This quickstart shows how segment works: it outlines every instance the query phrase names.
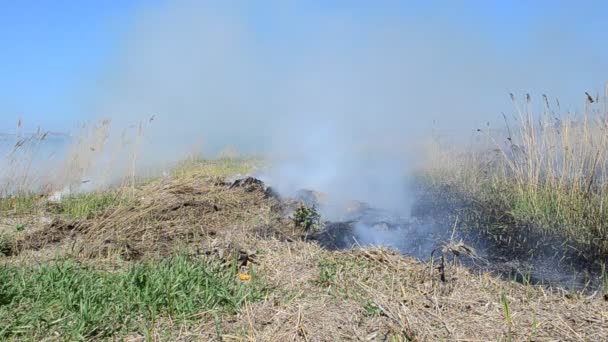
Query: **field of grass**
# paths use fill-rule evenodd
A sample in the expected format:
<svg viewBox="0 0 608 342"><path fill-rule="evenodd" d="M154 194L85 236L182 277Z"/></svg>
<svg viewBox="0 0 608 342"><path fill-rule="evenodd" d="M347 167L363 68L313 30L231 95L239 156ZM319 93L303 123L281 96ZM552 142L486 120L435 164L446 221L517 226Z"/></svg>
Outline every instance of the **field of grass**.
<svg viewBox="0 0 608 342"><path fill-rule="evenodd" d="M4 340L67 340L184 341L198 340L247 341L288 341L374 340L393 341L440 340L545 340L550 339L599 340L608 333L608 298L603 292L577 293L526 284L487 273L475 273L455 262L443 265L420 262L391 250L372 248L330 251L307 239L317 213L298 209L298 203L270 195L257 183L235 186L225 179L250 174L265 166L263 160L230 155L211 160L189 158L161 176L141 178L130 177L115 187L67 194L57 201L47 192L19 191L0 198L0 337ZM565 119L559 123L560 143L547 148L548 127L525 126L504 146L488 132L479 132L485 140L484 147L458 154L435 144L424 172L418 178L426 191L435 192L451 204L470 204L478 223L505 223L502 229L509 229L514 223L533 224L535 231L573 241L576 248L604 248L595 238L604 232L604 138L584 131L603 129L599 124L580 125ZM520 147L526 154L514 155L512 145L521 146L520 138L532 135L535 144ZM577 152L563 158L562 152L575 148ZM575 171L587 177L570 177ZM559 170L548 165L562 165Z"/></svg>
<svg viewBox="0 0 608 342"><path fill-rule="evenodd" d="M10 202L1 222L4 242L11 252L0 258L0 335L7 340L216 340L321 341L349 339L400 341L425 340L539 340L558 337L562 338L596 340L608 332L608 303L601 294L589 295L562 292L505 280L490 274L475 274L456 264L446 266L443 282L436 267L384 249L358 249L343 251L329 251L302 239L306 232L283 213L283 202L266 194L262 188L239 188L220 181L222 176L252 170L252 160L206 161L198 160L165 177L120 189L70 196L60 203L45 203L44 198L22 199L26 204L18 207Z"/></svg>
<svg viewBox="0 0 608 342"><path fill-rule="evenodd" d="M515 227L525 227L531 232L560 241L587 259L608 258L608 208L605 203L608 198L608 126L605 97L593 99L587 99L584 112L579 114L570 113L561 115L553 110L545 97L542 113L532 113L530 99L526 99L523 106L514 100L518 114L510 119L505 116L505 127L497 132L484 127L476 132L478 143L466 150L447 147L437 140L429 146L429 162L418 174L418 180L427 190L444 193L443 197L453 196L454 202L471 203L471 208L478 212L475 217L484 217L487 223L493 223L507 227L500 230L500 234L509 235L509 230L516 232Z"/></svg>

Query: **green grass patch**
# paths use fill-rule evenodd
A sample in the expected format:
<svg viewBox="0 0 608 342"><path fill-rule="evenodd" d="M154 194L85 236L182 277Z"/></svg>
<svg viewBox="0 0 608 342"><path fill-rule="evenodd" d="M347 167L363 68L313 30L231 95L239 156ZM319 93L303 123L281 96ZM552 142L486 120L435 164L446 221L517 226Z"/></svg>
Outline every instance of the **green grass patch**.
<svg viewBox="0 0 608 342"><path fill-rule="evenodd" d="M358 286L357 282L365 283L373 279L373 281L384 281L378 277L375 266L372 262L359 258L342 255L340 256L330 256L320 259L318 262L319 275L315 282L316 285L326 289L328 293L337 298L346 299L363 300L367 299L365 291Z"/></svg>
<svg viewBox="0 0 608 342"><path fill-rule="evenodd" d="M111 191L104 192L101 191L97 192L91 192L71 195L64 197L60 203L52 210L56 213L64 215L70 218L81 219L91 218L102 214L107 210L111 208L130 203L132 199L127 195L121 192Z"/></svg>
<svg viewBox="0 0 608 342"><path fill-rule="evenodd" d="M53 203L48 205L44 198L38 195L30 194L24 194L0 199L0 213L9 216L24 216L37 214L41 211L48 211L55 214L61 214L70 218L79 219L90 218L101 214L110 208L130 203L131 200L129 196L122 192L114 191L96 191L93 192L74 194L63 197L59 203Z"/></svg>
<svg viewBox="0 0 608 342"><path fill-rule="evenodd" d="M225 177L237 174L246 174L251 172L257 167L261 165L261 160L254 158L225 158L210 160L204 159L192 158L181 162L172 171L174 177L178 178L203 176L212 177Z"/></svg>
<svg viewBox="0 0 608 342"><path fill-rule="evenodd" d="M338 270L339 265L335 262L330 260L323 259L318 262L319 270L319 276L317 282L318 285L324 287L328 287L335 284L337 276Z"/></svg>
<svg viewBox="0 0 608 342"><path fill-rule="evenodd" d="M126 269L110 272L84 265L72 260L61 260L33 268L21 268L14 266L5 266L0 269L0 338L35 339L57 335L69 340L115 337L134 332L145 334L154 323L164 317L177 322L187 323L193 315L206 311L211 315L235 313L246 301L254 301L262 298L263 292L256 283L245 284L236 279L236 269L232 267L223 267L202 259L197 259L184 256L177 256L163 261L150 261L132 265Z"/></svg>
<svg viewBox="0 0 608 342"><path fill-rule="evenodd" d="M40 208L40 196L33 194L20 194L4 198L0 198L0 213L9 216L19 216L30 215L36 213L38 208Z"/></svg>
<svg viewBox="0 0 608 342"><path fill-rule="evenodd" d="M362 305L363 311L363 315L366 317L378 317L382 315L383 313L382 308L372 300L366 300Z"/></svg>

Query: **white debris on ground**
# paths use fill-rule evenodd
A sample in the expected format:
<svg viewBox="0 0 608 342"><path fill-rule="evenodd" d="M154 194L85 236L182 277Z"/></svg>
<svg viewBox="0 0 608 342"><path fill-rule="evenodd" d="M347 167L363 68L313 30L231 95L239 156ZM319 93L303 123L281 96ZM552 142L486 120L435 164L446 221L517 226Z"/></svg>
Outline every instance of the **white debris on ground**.
<svg viewBox="0 0 608 342"><path fill-rule="evenodd" d="M52 193L47 197L47 201L53 203L59 203L66 197L78 193L84 193L89 192L94 190L93 182L89 179L84 179L78 183L69 185L64 187L60 190L58 190Z"/></svg>
<svg viewBox="0 0 608 342"><path fill-rule="evenodd" d="M70 187L66 187L61 190L53 192L47 199L49 202L56 203L60 203L64 197L68 196L71 192Z"/></svg>

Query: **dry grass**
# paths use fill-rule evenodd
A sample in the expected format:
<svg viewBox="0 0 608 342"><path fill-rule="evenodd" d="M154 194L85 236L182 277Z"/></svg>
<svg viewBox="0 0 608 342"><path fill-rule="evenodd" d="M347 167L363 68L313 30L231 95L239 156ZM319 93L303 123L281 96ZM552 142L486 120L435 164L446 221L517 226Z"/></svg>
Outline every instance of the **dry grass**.
<svg viewBox="0 0 608 342"><path fill-rule="evenodd" d="M139 179L139 159L146 130L153 120L146 120L125 129L119 137L115 134L116 127L112 127L110 119L102 119L97 122L85 123L72 135L56 134L38 129L32 134L24 129L20 119L13 135L0 136L0 199L38 194L50 194L54 192L73 193L95 189L102 189L118 184L135 186Z"/></svg>
<svg viewBox="0 0 608 342"><path fill-rule="evenodd" d="M132 194L129 188L129 199L125 201L122 192L92 195L99 201L100 196L114 198L105 209L97 211L87 208L88 215L73 216L65 214L77 210L78 198L66 198L67 203L56 204L50 208L68 206L60 210L46 211L48 225L31 227L19 237L19 244L24 249L42 249L67 239L72 242L72 253L89 257L119 256L126 259L139 259L145 256L171 254L175 248L195 244L206 238L237 234L244 229L255 227L260 229L272 225L278 218L279 202L262 191L247 191L242 188L232 188L220 178L203 179L193 177L189 178L162 179L142 185ZM79 198L84 202L86 198Z"/></svg>
<svg viewBox="0 0 608 342"><path fill-rule="evenodd" d="M254 277L258 277L271 288L265 300L247 304L236 317L222 319L219 325L205 318L197 325L180 329L165 320L159 323L153 334L160 339L185 341L191 339L253 341L284 341L385 340L392 341L415 340L456 340L477 341L500 340L601 340L608 331L608 304L601 296L589 297L573 296L500 280L489 274L475 275L460 267L451 267L448 282L441 282L437 273L430 273L428 266L390 251L377 249L340 252L328 252L308 242L257 241L259 255Z"/></svg>
<svg viewBox="0 0 608 342"><path fill-rule="evenodd" d="M258 158L224 157L221 158L208 160L195 157L189 158L177 164L172 172L172 176L176 178L203 177L225 177L250 174L264 165L263 160Z"/></svg>
<svg viewBox="0 0 608 342"><path fill-rule="evenodd" d="M12 137L14 141L4 138L0 141L0 172L0 198L17 193L29 193L35 190L42 190L44 182L44 176L34 163L39 156L37 155L41 145L45 144L49 137L49 133L38 130L34 134L28 135L24 135L21 131L21 122L19 122L16 134Z"/></svg>
<svg viewBox="0 0 608 342"><path fill-rule="evenodd" d="M125 257L133 253L137 255L157 252L167 254L176 243L186 245L210 236L221 236L225 234L236 234L244 229L272 224L273 217L272 208L278 204L273 198L269 198L262 192L245 192L241 189L229 189L228 185L219 180L204 181L194 178L187 180L160 181L149 184L137 192L138 199L134 205L121 207L100 218L82 224L85 249L88 254L111 254L111 250L118 247ZM100 250L90 248L87 246L99 246Z"/></svg>
<svg viewBox="0 0 608 342"><path fill-rule="evenodd" d="M256 183L233 187L223 177L239 173L249 173L258 163L252 160L239 160L231 157L213 161L190 160L165 177L143 183L129 182L115 194L125 194L126 201L110 201L109 205L97 206L99 198L75 200L74 211L79 212L79 204L88 203L83 215L66 215L66 209L55 211L48 202L22 206L36 210L18 212L16 203L10 204L5 211L11 216L0 220L2 235L0 246L11 246L9 255L1 257L5 267L37 267L51 263L58 258L73 260L77 265L93 265L98 279L144 263L149 265L177 254L184 254L238 267L238 272L250 277L235 276L231 267L229 276L218 276L232 284L255 284L264 288L264 296L255 300L244 300L236 312L212 312L202 307L184 321L165 313L158 313L142 327L131 327L107 338L133 341L152 340L255 340L282 341L385 340L392 341L415 340L600 340L608 334L608 299L600 293L584 295L514 283L488 273L477 274L455 264L446 264L444 271L385 249L363 249L343 251L328 251L316 244L302 240L304 233L285 217L285 202L272 196ZM455 172L441 168L435 169L456 180L466 176L467 182L454 183L469 191L480 188L474 181L490 179L496 185L503 179L515 184L515 194L527 189L526 182L560 179L556 170L551 178L530 171L547 163L515 164L504 150L495 152L492 158L475 156L484 168L460 168L471 161L467 159L450 159ZM56 335L41 336L31 328L23 327L24 334L15 338L34 336L39 339L60 340ZM98 316L90 321L92 331L107 331ZM598 189L594 179L591 193L594 197ZM601 162L591 159L597 171ZM17 226L25 223L25 229L17 230Z"/></svg>
<svg viewBox="0 0 608 342"><path fill-rule="evenodd" d="M599 251L599 255L608 255L608 207L604 204L608 193L608 126L605 96L586 99L584 112L579 115L569 113L561 116L544 96L542 113L533 113L531 99L527 96L522 105L514 99L517 113L511 121L505 117L506 128L499 130L479 129L477 133L478 142L471 149L458 151L435 142L429 146L429 161L422 172L421 180L431 188L449 189L473 200L495 212L501 212L508 220L517 224L532 224L539 233L560 237L572 243L573 248L581 249L583 254L594 255L593 251Z"/></svg>
<svg viewBox="0 0 608 342"><path fill-rule="evenodd" d="M558 293L551 293L542 289L502 281L488 274L476 275L458 267L451 268L447 282L441 282L436 272L430 273L428 266L393 252L384 250L361 250L330 253L313 246L296 243L289 246L278 247L268 256L269 260L260 266L259 273L269 274L270 282L278 288L287 290L287 294L267 301L254 304L248 316L253 321L248 323L253 336L265 340L282 340L296 338L305 340L362 339L435 340L482 340L521 339L540 340L555 338L594 340L605 334L608 328L608 305L603 298L583 298L569 299ZM505 316L503 298L507 298L510 315L509 319Z"/></svg>
<svg viewBox="0 0 608 342"><path fill-rule="evenodd" d="M21 120L19 120L14 136L14 143L4 138L0 143L0 164L3 168L0 172L0 198L15 196L21 196L34 193L46 193L67 188L74 188L80 186L82 181L98 166L109 136L110 122L105 120L91 126L83 126L72 142L70 137L62 135L57 135L39 128L33 133L26 133L23 128Z"/></svg>
<svg viewBox="0 0 608 342"><path fill-rule="evenodd" d="M111 270L123 269L129 265L185 252L241 265L240 270L266 289L264 298L258 301L245 301L238 313L211 313L203 310L185 322L161 314L143 330L135 330L124 337L128 340L257 340L280 341L291 340L314 341L347 340L548 340L552 339L599 340L608 333L608 301L600 294L588 297L513 283L489 274L476 274L456 265L447 265L445 282L437 269L389 250L367 249L332 252L300 239L303 233L284 217L282 203L254 184L247 187L233 187L214 177L203 178L194 176L158 180L136 188L136 202L113 208L93 217L72 221L57 220L18 234L19 254L5 259L8 264L25 266L40 263L60 255ZM243 254L251 261L243 266Z"/></svg>

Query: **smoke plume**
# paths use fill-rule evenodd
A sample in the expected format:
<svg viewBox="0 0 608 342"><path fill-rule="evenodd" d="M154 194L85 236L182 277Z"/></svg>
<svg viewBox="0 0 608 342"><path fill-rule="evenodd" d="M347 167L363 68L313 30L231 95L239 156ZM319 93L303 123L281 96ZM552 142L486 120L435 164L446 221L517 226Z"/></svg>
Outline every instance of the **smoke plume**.
<svg viewBox="0 0 608 342"><path fill-rule="evenodd" d="M211 157L224 147L231 146L246 154L261 154L273 162L274 167L267 176L284 193L305 187L329 192L340 198L362 200L387 208L402 209L407 207L406 176L408 168L415 160L412 147L434 126L463 130L465 135L489 117L498 120L500 111L509 105L506 94L520 84L533 83L554 72L553 65L532 67L515 65L525 60L502 55L502 47L486 29L483 20L475 17L474 5L463 10L464 16L455 18L451 5L410 8L390 1L374 9L361 4L347 8L339 5L322 8L313 4L277 1L266 7L238 1L219 2L173 1L151 7L136 16L115 57L102 72L102 79L89 99L87 110L100 116L112 118L114 127L131 127L133 135L140 135L138 158L142 165L179 160L190 153L201 151ZM532 47L527 54L533 59L544 47ZM550 22L547 30L556 27Z"/></svg>

